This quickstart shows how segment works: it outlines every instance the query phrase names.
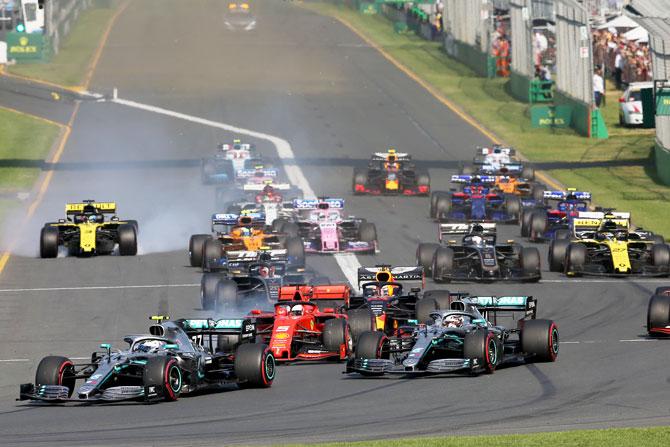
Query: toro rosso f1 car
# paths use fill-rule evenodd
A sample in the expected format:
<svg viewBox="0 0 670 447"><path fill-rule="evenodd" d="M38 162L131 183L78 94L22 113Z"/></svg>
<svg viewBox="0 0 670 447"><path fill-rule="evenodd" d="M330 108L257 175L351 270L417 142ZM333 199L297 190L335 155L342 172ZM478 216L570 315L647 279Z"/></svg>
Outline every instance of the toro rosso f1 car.
<svg viewBox="0 0 670 447"><path fill-rule="evenodd" d="M111 254L117 245L121 256L136 255L137 251L137 241L138 225L136 220L121 220L115 215L116 209L116 204L112 202L96 202L92 200L85 200L81 203L72 203L66 204L66 218L45 224L41 231L40 238L40 257L45 258L55 258L58 254L59 247L64 246L71 255ZM111 215L110 219L106 220L104 215Z"/></svg>
<svg viewBox="0 0 670 447"><path fill-rule="evenodd" d="M430 313L430 321L412 327L410 336L390 337L381 332L369 332L362 335L357 344L354 358L347 362L346 372L371 376L388 374L421 375L455 373L468 374L493 373L498 366L507 363L553 362L557 359L559 347L559 337L557 325L551 320L536 319L536 300L528 296L479 297L455 295L445 302L443 307ZM504 314L510 315L517 326L510 328L501 325L496 321Z"/></svg>
<svg viewBox="0 0 670 447"><path fill-rule="evenodd" d="M560 239L568 236L572 219L576 217L581 212L587 211L591 198L591 193L572 189L565 191L544 191L542 203L536 204L532 207L523 209L519 219L521 223L521 235L534 242L556 238ZM551 202L555 202L555 206L551 206Z"/></svg>
<svg viewBox="0 0 670 447"><path fill-rule="evenodd" d="M251 316L257 321L257 334L266 342L277 361L314 360L334 359L345 360L353 351L353 339L346 315L341 309L348 302L349 290L347 286L342 285L302 286L285 286L280 288L279 300L274 307L274 312L264 312L260 310L251 310Z"/></svg>
<svg viewBox="0 0 670 447"><path fill-rule="evenodd" d="M418 171L411 161L411 156L405 153L399 153L392 149L385 153L378 152L372 156L367 169L354 171L353 182L353 194L390 195L425 196L430 193L430 178L427 171Z"/></svg>
<svg viewBox="0 0 670 447"><path fill-rule="evenodd" d="M614 212L581 212L573 219L570 237L565 239L554 239L549 248L549 262L551 271L561 271L570 276L590 275L611 276L670 276L670 249L661 236L640 229L630 230L630 213Z"/></svg>
<svg viewBox="0 0 670 447"><path fill-rule="evenodd" d="M106 351L93 353L90 362L76 363L63 356L49 356L42 359L37 368L34 384L23 384L20 388L20 399L55 403L70 401L94 403L131 400L144 401L175 401L181 395L205 389L215 389L229 383L236 383L241 387L270 387L275 377L275 363L273 355L265 344L255 342L255 324L253 319L181 319L173 322L163 321L165 317L151 317L158 323L151 326L149 334L125 336L124 340L129 346L124 350L113 350L109 344L100 345ZM83 380L83 384L76 390L77 380Z"/></svg>
<svg viewBox="0 0 670 447"><path fill-rule="evenodd" d="M535 282L541 279L539 250L533 247L523 247L511 240L504 244L496 243L496 224L440 224L439 231L441 244L420 244L417 249L417 263L430 271L434 280L447 282L455 280L490 281L506 280ZM460 244L447 238L458 234L465 234Z"/></svg>

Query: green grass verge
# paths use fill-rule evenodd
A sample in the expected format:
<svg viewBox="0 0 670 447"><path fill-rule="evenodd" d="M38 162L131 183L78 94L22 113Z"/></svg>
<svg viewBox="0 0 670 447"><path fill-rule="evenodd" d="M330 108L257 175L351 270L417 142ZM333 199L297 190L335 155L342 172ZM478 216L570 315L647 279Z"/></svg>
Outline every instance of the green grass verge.
<svg viewBox="0 0 670 447"><path fill-rule="evenodd" d="M656 447L667 443L670 439L670 427L655 427L648 428L590 430L512 435L477 436L459 436L439 438L425 438L393 439L347 443L307 444L294 446L306 447L308 446L329 447L456 447L466 446L471 447L541 447L545 446L552 447L604 447L619 446Z"/></svg>
<svg viewBox="0 0 670 447"><path fill-rule="evenodd" d="M78 86L82 85L88 67L103 34L116 9L100 8L94 8L83 11L72 30L65 40L58 54L48 63L39 63L19 64L9 67L10 73L66 86Z"/></svg>
<svg viewBox="0 0 670 447"><path fill-rule="evenodd" d="M382 47L386 52L434 87L505 141L514 146L533 162L560 163L549 167L548 173L565 185L591 191L599 205L632 211L635 223L670 237L670 220L664 219L659 211L659 202L670 200L670 188L659 183L654 173L653 158L654 130L624 129L618 125L618 93L610 88L607 98L607 104L602 110L611 138L606 140L588 139L580 136L570 129L531 129L529 105L517 101L507 92L507 79L487 79L478 77L466 66L448 57L439 42L428 42L411 33L400 35L394 32L392 22L381 16L363 15L352 9L327 3L311 3L303 5L319 13L344 19L362 33Z"/></svg>
<svg viewBox="0 0 670 447"><path fill-rule="evenodd" d="M58 126L21 114L4 109L0 109L0 157L0 192L7 194L31 189L40 172L40 168L27 166L32 162L38 162L44 160L58 135L60 130Z"/></svg>

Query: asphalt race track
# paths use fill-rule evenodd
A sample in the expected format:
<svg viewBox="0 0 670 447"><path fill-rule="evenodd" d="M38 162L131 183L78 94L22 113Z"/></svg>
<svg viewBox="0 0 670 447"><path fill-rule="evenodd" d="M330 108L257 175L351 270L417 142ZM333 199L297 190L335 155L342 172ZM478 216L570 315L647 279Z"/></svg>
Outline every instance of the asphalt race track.
<svg viewBox="0 0 670 447"><path fill-rule="evenodd" d="M654 288L668 281L573 280L545 271L541 284L452 284L449 289L484 294L531 294L539 299L539 316L559 323L562 344L557 363L504 368L489 376L418 379L355 379L341 375L343 364L281 366L272 389L210 393L160 405L124 404L91 407L82 405L44 406L15 401L20 383L33 381L35 368L41 357L50 353L87 358L100 342L120 342L124 334L146 331L149 315L166 311L173 317L203 316L198 299L200 272L187 266L187 244L190 233L207 231L214 200L213 188L200 185L198 160L235 135L220 129L108 102L82 102L70 139L47 193L0 278L0 443L4 445L181 444L246 444L368 439L395 436L521 432L621 426L665 425L670 423L670 397L667 342L646 339L646 305ZM115 25L90 90L109 94L115 86L122 98L283 138L290 143L297 163L315 193L347 198L349 212L376 222L381 245L380 255L358 257L361 264L413 265L417 242L436 240L436 227L428 217L428 198L350 197L352 167L365 164L371 152L395 146L429 167L434 189L446 189L459 160L471 159L474 146L488 141L339 23L280 0L267 0L256 4L257 27L252 32L232 31L223 26L227 2L208 0L134 0ZM64 203L89 198L118 201L119 216L140 220L140 257L37 259L39 227L46 221L62 216ZM309 266L336 282L346 279L333 257L308 257ZM266 140L248 139L270 158L278 157L273 145ZM503 227L501 239L518 237L518 227ZM547 247L538 245L544 259Z"/></svg>

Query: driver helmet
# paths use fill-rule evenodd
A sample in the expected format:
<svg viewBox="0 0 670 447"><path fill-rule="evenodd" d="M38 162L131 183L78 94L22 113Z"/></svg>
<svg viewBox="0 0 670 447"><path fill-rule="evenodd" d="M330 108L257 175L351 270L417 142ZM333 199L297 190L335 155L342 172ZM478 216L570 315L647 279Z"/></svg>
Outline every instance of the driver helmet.
<svg viewBox="0 0 670 447"><path fill-rule="evenodd" d="M620 230L615 233L614 236L618 241L624 241L628 240L628 232L624 230Z"/></svg>
<svg viewBox="0 0 670 447"><path fill-rule="evenodd" d="M393 296L395 291L395 290L394 286L390 285L385 285L381 287L380 291L380 295L383 296Z"/></svg>
<svg viewBox="0 0 670 447"><path fill-rule="evenodd" d="M444 327L455 328L461 327L463 325L464 321L464 317L461 315L448 315L443 319L442 323Z"/></svg>
<svg viewBox="0 0 670 447"><path fill-rule="evenodd" d="M241 227L239 228L240 236L243 237L247 237L251 236L251 231L249 228L245 227Z"/></svg>
<svg viewBox="0 0 670 447"><path fill-rule="evenodd" d="M274 189L271 185L267 184L263 189L263 193L270 195L274 193Z"/></svg>
<svg viewBox="0 0 670 447"><path fill-rule="evenodd" d="M144 341L139 342L136 349L143 352L154 352L161 348L163 346L163 342L160 340L144 340Z"/></svg>
<svg viewBox="0 0 670 447"><path fill-rule="evenodd" d="M473 236L472 235L471 241L474 245L478 246L483 245L484 241L484 240L481 236L477 235Z"/></svg>
<svg viewBox="0 0 670 447"><path fill-rule="evenodd" d="M98 219L96 215L95 214L88 216L88 221L92 223L96 223Z"/></svg>
<svg viewBox="0 0 670 447"><path fill-rule="evenodd" d="M270 270L268 266L260 266L259 269L259 276L262 278L268 278L270 275Z"/></svg>
<svg viewBox="0 0 670 447"><path fill-rule="evenodd" d="M297 316L301 316L303 313L304 309L303 305L299 304L297 304L293 306L291 310L292 315Z"/></svg>

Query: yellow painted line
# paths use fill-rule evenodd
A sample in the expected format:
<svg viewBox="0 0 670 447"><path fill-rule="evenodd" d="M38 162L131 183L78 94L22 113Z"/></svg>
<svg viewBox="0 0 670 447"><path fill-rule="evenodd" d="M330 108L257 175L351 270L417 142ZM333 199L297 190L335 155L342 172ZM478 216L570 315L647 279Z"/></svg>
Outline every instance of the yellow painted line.
<svg viewBox="0 0 670 447"><path fill-rule="evenodd" d="M424 80L388 53L379 45L358 30L346 20L340 17L332 16L349 29L366 43L377 51L388 61L407 76L421 86L437 100L457 115L464 121L473 127L490 140L494 144L503 144L503 142L498 136L478 122L440 92L433 86ZM542 172L539 172L535 175L550 186L556 189L563 189L563 186L552 179Z"/></svg>
<svg viewBox="0 0 670 447"><path fill-rule="evenodd" d="M38 120L43 122L61 127L65 127L65 124L58 122L36 115L35 115L15 109L1 105L0 104L0 109L4 110L24 116Z"/></svg>
<svg viewBox="0 0 670 447"><path fill-rule="evenodd" d="M12 78L36 84L54 88L65 91L68 91L74 93L80 93L80 88L76 86L67 86L43 80L35 78L19 75L9 72L5 72L0 75L10 78Z"/></svg>
<svg viewBox="0 0 670 447"><path fill-rule="evenodd" d="M126 0L119 8L109 22L101 40L100 41L85 75L83 86L83 90L88 90L92 78L103 52L111 32L117 20L129 5L129 0Z"/></svg>

